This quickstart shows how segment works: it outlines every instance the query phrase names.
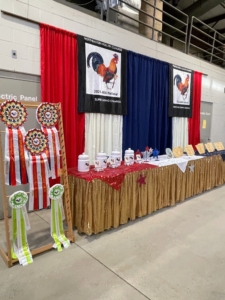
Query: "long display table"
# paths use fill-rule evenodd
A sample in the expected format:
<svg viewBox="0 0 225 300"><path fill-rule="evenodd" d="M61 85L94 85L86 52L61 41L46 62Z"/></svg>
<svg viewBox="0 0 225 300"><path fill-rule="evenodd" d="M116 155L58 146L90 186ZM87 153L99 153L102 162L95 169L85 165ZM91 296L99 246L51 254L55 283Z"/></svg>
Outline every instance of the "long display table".
<svg viewBox="0 0 225 300"><path fill-rule="evenodd" d="M117 228L120 224L124 224L131 220L144 216L164 207L171 206L188 198L223 184L225 180L225 170L223 160L219 154L214 156L206 157L196 160L188 160L185 172L182 172L178 165L174 164L159 167L148 165L139 165L144 168L136 169L131 167L121 167L117 169L107 169L107 176L102 173L92 171L87 174L78 173L76 169L68 169L71 201L72 220L79 233L84 233L88 235L96 234L112 227Z"/></svg>

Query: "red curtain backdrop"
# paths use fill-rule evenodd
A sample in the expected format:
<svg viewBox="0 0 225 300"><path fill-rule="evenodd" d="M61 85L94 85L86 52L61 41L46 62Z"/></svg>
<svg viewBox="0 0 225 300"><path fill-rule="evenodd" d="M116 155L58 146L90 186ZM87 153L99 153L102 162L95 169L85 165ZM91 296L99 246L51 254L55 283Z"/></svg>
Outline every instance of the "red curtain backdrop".
<svg viewBox="0 0 225 300"><path fill-rule="evenodd" d="M194 72L193 87L193 101L192 114L192 118L189 118L188 123L189 121L188 127L189 125L189 144L193 145L194 149L196 144L200 143L200 108L201 102L202 82L202 73L196 72Z"/></svg>
<svg viewBox="0 0 225 300"><path fill-rule="evenodd" d="M40 25L41 41L41 88L42 102L61 103L64 129L67 164L68 168L77 166L78 155L84 151L84 138L85 118L84 114L78 114L77 110L78 102L78 48L76 35L72 33L48 25L42 24Z"/></svg>

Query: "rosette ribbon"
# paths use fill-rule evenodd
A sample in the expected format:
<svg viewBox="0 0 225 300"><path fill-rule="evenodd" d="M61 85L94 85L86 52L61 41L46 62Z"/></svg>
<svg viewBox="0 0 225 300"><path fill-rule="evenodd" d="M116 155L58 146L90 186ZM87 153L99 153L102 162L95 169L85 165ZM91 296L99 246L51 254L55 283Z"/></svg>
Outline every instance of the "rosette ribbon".
<svg viewBox="0 0 225 300"><path fill-rule="evenodd" d="M18 259L20 264L24 266L32 263L33 261L32 255L29 248L27 240L27 236L26 231L30 230L30 225L28 216L26 208L26 204L28 200L27 194L23 191L19 191L12 194L9 198L9 203L12 208L12 248L11 250L13 259Z"/></svg>
<svg viewBox="0 0 225 300"><path fill-rule="evenodd" d="M60 162L60 145L58 133L57 129L55 127L58 121L58 109L55 105L48 103L41 103L37 109L36 114L37 120L42 127L43 132L45 132L45 133L48 138L48 150L46 151L49 163L49 167L51 172L51 177L54 179L58 177L59 176Z"/></svg>
<svg viewBox="0 0 225 300"><path fill-rule="evenodd" d="M38 129L33 129L28 131L25 137L25 146L28 152L28 174L30 186L29 210L37 210L41 209L46 208L50 205L50 202L48 194L49 190L49 178L50 174L49 169L48 160L45 152L47 148L48 141L46 136L42 130Z"/></svg>
<svg viewBox="0 0 225 300"><path fill-rule="evenodd" d="M5 176L5 184L14 186L28 183L28 180L26 166L26 161L27 157L26 152L24 148L24 137L26 133L25 128L21 125L27 120L27 114L26 109L19 101L13 100L3 102L0 108L0 119L6 124L5 141L5 160L4 164Z"/></svg>
<svg viewBox="0 0 225 300"><path fill-rule="evenodd" d="M57 248L58 251L62 251L61 243L62 245L63 243L64 248L68 248L70 246L70 242L66 237L64 233L63 225L64 215L64 211L63 207L62 198L64 192L64 188L61 184L57 184L50 188L49 192L49 196L52 201L51 202L51 235L53 238L55 243L52 247Z"/></svg>

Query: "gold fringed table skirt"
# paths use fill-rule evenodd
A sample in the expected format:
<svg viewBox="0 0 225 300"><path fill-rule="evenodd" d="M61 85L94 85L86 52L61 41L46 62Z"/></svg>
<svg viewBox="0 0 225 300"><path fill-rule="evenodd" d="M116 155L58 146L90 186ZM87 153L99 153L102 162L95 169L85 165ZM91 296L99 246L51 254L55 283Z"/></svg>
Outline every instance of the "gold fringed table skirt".
<svg viewBox="0 0 225 300"><path fill-rule="evenodd" d="M131 220L144 216L164 207L171 206L188 198L221 185L225 182L225 166L220 155L206 157L199 160L189 161L185 173L182 172L177 165L173 165L145 170L126 174L120 190L116 190L101 180L95 179L91 182L69 175L69 185L70 191L73 226L76 227L79 233L84 233L88 235L96 234L112 227L117 228L120 224L124 224ZM137 181L141 174L146 177L146 184L139 185ZM194 172L190 171L189 165L194 165Z"/></svg>

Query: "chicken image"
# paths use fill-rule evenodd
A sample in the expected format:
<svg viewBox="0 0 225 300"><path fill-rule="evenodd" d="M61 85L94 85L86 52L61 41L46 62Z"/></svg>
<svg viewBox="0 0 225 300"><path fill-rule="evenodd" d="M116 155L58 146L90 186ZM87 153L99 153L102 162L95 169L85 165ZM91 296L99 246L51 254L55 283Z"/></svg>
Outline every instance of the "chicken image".
<svg viewBox="0 0 225 300"><path fill-rule="evenodd" d="M184 82L185 83L182 83L182 79L180 75L178 73L174 78L174 85L176 84L177 87L184 99L185 98L187 97L187 94L189 86L189 75L187 74L186 78Z"/></svg>
<svg viewBox="0 0 225 300"><path fill-rule="evenodd" d="M119 58L117 54L114 54L113 57L110 62L109 67L107 67L104 65L104 61L101 55L97 52L92 52L88 55L87 59L87 63L88 69L90 66L90 61L92 58L92 67L95 72L102 77L103 77L103 82L107 83L106 84L107 89L113 89L115 82L118 76L116 75L117 71L117 66ZM111 88L107 85L112 84L112 86ZM113 82L109 82L113 79L115 80Z"/></svg>

